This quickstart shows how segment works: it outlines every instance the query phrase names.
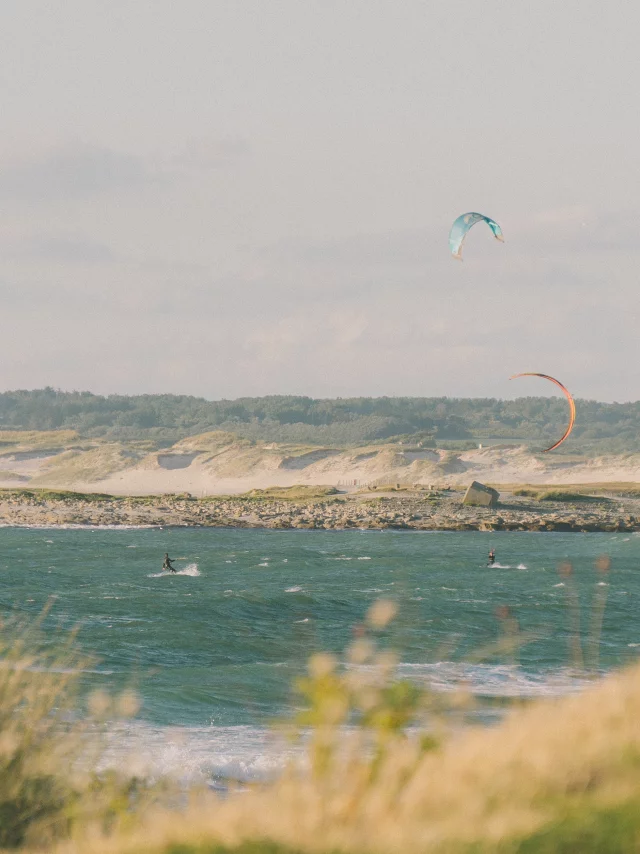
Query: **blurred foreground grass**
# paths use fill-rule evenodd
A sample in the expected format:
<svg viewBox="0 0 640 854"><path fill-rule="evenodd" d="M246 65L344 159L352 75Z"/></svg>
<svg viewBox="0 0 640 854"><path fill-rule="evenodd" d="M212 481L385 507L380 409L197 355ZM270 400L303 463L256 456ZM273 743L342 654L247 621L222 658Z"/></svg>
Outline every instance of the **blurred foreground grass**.
<svg viewBox="0 0 640 854"><path fill-rule="evenodd" d="M596 683L588 690L568 698L516 705L496 727L460 726L472 702L464 687L446 699L396 676L394 655L376 645L378 634L395 615L393 603L376 602L341 661L322 653L310 659L308 675L297 684L304 706L288 735L303 741L307 761L288 767L279 779L221 799L207 792L178 797L170 788L86 771L86 757L96 750L94 721L134 710L131 696L115 703L102 695L93 696L88 712L78 716L74 687L81 663L72 640L52 659L48 652L32 652L33 638L25 629L1 650L0 696L0 845L70 854L293 854L299 852L434 852L441 854L640 852L640 667L632 667ZM506 633L495 649L505 651L514 638Z"/></svg>

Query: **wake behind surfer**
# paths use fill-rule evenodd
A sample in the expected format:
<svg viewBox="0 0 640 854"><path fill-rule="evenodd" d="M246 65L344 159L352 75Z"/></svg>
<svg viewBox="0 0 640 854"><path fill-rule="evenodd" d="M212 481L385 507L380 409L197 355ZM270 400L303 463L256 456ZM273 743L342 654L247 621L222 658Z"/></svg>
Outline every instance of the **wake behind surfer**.
<svg viewBox="0 0 640 854"><path fill-rule="evenodd" d="M177 572L173 566L174 560L169 559L168 553L165 553L162 568L163 571L169 571L175 573Z"/></svg>
<svg viewBox="0 0 640 854"><path fill-rule="evenodd" d="M494 564L496 559L495 550L493 547L489 552L488 557L488 565L490 566Z"/></svg>

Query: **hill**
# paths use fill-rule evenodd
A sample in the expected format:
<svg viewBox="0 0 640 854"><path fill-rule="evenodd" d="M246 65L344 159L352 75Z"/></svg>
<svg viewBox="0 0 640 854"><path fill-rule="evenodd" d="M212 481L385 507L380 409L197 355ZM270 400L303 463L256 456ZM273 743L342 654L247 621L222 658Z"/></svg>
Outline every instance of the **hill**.
<svg viewBox="0 0 640 854"><path fill-rule="evenodd" d="M100 396L87 392L66 392L48 388L31 391L11 391L0 394L0 427L7 431L47 431L72 430L82 439L107 439L122 442L146 442L159 450L183 439L213 431L229 431L239 438L253 441L343 447L402 441L425 447L465 451L480 445L521 444L536 452L561 435L567 422L566 401L562 398L522 398L512 401L483 398L371 398L317 399L299 396L273 396L214 401L179 395ZM640 452L640 403L609 404L577 399L577 422L573 433L562 450L586 456Z"/></svg>

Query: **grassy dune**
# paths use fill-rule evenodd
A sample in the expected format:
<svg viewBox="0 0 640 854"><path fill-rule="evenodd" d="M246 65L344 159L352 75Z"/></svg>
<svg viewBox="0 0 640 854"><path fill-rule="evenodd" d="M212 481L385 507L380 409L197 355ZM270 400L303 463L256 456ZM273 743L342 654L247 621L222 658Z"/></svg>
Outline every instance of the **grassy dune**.
<svg viewBox="0 0 640 854"><path fill-rule="evenodd" d="M52 449L63 448L78 440L79 436L75 430L60 430L42 431L38 430L26 431L17 431L0 430L0 447L4 446L7 451L21 450Z"/></svg>
<svg viewBox="0 0 640 854"><path fill-rule="evenodd" d="M310 659L308 676L298 682L301 712L288 730L292 738L305 731L306 764L288 769L278 780L221 800L208 793L194 792L188 805L168 782L153 783L91 772L86 760L99 754L95 723L135 712L135 698L93 695L84 709L76 694L77 673L85 666L72 638L55 651L38 645L38 627L3 628L0 675L0 845L7 849L79 854L286 854L297 852L418 852L444 854L621 853L640 852L640 665L629 668L570 698L516 705L497 726L452 730L450 711L455 708L457 721L471 706L464 689L448 700L396 677L394 656L375 645L376 631L394 617L394 605L380 600L367 617L367 634L352 643L342 663L323 653ZM506 653L509 639L506 634L491 654Z"/></svg>
<svg viewBox="0 0 640 854"><path fill-rule="evenodd" d="M79 482L93 482L98 481L135 464L136 458L119 444L113 443L82 451L76 450L68 450L61 453L48 462L44 472L31 480L32 485L70 486Z"/></svg>

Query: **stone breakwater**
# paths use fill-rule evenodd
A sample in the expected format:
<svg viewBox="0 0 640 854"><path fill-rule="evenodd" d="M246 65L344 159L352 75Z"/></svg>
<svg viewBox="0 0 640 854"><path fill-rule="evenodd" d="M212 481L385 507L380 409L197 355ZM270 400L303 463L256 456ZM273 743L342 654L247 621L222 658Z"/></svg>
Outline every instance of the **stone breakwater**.
<svg viewBox="0 0 640 854"><path fill-rule="evenodd" d="M500 506L493 508L463 507L459 493L444 493L437 496L413 493L338 496L316 501L297 501L259 497L222 497L198 499L186 496L124 497L21 491L0 493L0 526L185 526L291 529L374 529L461 531L536 531L591 532L640 531L640 498L606 498L581 501L534 501L503 493Z"/></svg>

